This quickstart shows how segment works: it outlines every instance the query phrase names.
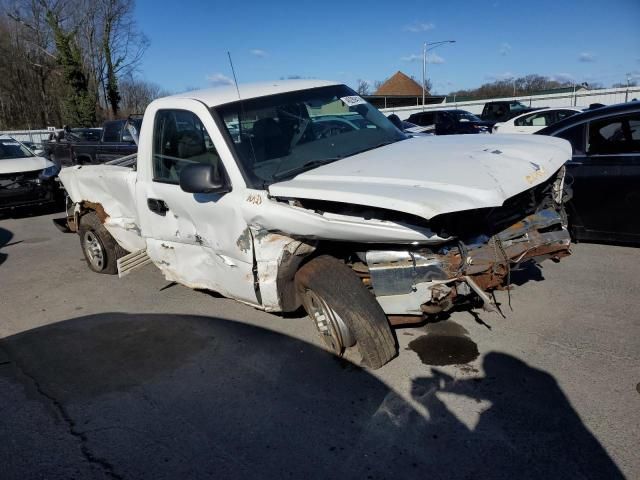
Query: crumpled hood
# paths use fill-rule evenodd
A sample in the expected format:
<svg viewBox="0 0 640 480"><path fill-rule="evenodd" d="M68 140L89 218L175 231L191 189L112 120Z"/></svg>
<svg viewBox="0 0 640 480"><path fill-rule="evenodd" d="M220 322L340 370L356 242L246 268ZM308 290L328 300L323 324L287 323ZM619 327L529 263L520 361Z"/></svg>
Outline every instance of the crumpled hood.
<svg viewBox="0 0 640 480"><path fill-rule="evenodd" d="M550 178L572 156L571 146L566 140L536 135L527 136L517 135L455 135L438 137L415 137L346 158L300 174L292 179L270 185L269 192L272 196L324 200L376 207L408 213L428 219L440 214L472 209L501 206L505 200Z"/></svg>
<svg viewBox="0 0 640 480"><path fill-rule="evenodd" d="M44 170L44 169L54 165L54 163L42 157L35 156L33 157L27 157L12 159L0 159L0 174L5 174L26 172L40 170Z"/></svg>

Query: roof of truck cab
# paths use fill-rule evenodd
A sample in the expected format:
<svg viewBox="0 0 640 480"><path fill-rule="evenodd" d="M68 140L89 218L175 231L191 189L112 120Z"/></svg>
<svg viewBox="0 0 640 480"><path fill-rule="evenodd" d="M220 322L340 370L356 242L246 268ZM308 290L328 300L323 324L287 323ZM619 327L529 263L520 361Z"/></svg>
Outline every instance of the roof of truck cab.
<svg viewBox="0 0 640 480"><path fill-rule="evenodd" d="M289 92L335 85L339 85L340 83L331 81L319 80L280 80L269 82L239 84L240 97L244 100L254 98ZM174 95L167 98L186 98L198 100L210 107L226 104L238 100L238 92L235 85L225 85L206 89L186 92Z"/></svg>

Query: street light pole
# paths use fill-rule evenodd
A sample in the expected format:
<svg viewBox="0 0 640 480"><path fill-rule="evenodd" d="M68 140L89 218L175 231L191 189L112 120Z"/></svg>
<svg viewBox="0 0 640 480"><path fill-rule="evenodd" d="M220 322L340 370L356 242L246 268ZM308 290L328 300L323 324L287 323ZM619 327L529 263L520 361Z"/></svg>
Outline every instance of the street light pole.
<svg viewBox="0 0 640 480"><path fill-rule="evenodd" d="M423 47L423 61L422 82L422 109L424 112L425 100L425 93L426 71L426 56L427 44L428 43L424 42Z"/></svg>
<svg viewBox="0 0 640 480"><path fill-rule="evenodd" d="M444 40L446 41L430 42L424 42L423 47L423 60L422 83L422 110L424 111L425 104L426 86L426 59L427 51L431 50L441 45L451 43L455 43L457 40ZM430 46L430 48L426 47Z"/></svg>

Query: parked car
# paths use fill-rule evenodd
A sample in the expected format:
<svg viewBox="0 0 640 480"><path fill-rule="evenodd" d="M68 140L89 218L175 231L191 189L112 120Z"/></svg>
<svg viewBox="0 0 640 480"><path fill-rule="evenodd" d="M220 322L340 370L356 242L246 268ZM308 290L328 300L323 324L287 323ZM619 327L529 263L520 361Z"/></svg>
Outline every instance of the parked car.
<svg viewBox="0 0 640 480"><path fill-rule="evenodd" d="M136 152L138 148L127 127L131 123L139 132L142 118L108 121L104 123L102 129L68 129L47 142L43 146L47 157L57 164L62 166L104 163ZM100 133L101 137L96 138Z"/></svg>
<svg viewBox="0 0 640 480"><path fill-rule="evenodd" d="M506 284L510 269L526 261L558 259L569 254L570 236L564 225L563 201L564 165L572 153L567 141L537 136L409 136L400 131L384 115L345 85L315 80L297 80L240 86L241 102L236 87L222 87L154 100L146 109L135 167L131 158L103 165L64 168L59 176L71 200L67 214L70 229L77 231L87 264L95 272L125 275L138 265L153 262L168 279L195 288L208 289L270 312L294 311L303 305L329 349L337 355L356 345L365 365L377 369L397 354L390 325L422 321L424 314L433 314L478 300L488 309L498 309L487 293ZM350 115L354 129L333 128L325 121L337 115Z"/></svg>
<svg viewBox="0 0 640 480"><path fill-rule="evenodd" d="M504 122L512 118L531 111L537 110L538 108L529 107L518 101L515 100L511 101L492 101L485 103L482 113L480 117L483 121L488 122L493 126L495 123Z"/></svg>
<svg viewBox="0 0 640 480"><path fill-rule="evenodd" d="M467 111L456 109L438 110L420 112L410 115L407 121L424 127L433 126L436 135L463 134L489 133L490 124L482 121L481 119Z"/></svg>
<svg viewBox="0 0 640 480"><path fill-rule="evenodd" d="M435 125L427 126L422 126L414 124L410 122L401 120L396 114L390 114L387 118L400 130L405 133L411 135L433 135L435 130Z"/></svg>
<svg viewBox="0 0 640 480"><path fill-rule="evenodd" d="M640 204L640 104L636 102L592 109L568 118L535 133L567 139L572 145L573 155L567 166L567 179L573 190L573 198L568 206L569 220L574 238L585 240L640 243L640 215L638 211Z"/></svg>
<svg viewBox="0 0 640 480"><path fill-rule="evenodd" d="M2 136L0 140L0 211L14 208L51 204L60 199L60 189L55 179L60 169L54 163L42 157L37 156L28 148L20 142L10 137Z"/></svg>
<svg viewBox="0 0 640 480"><path fill-rule="evenodd" d="M493 128L492 133L504 133L531 134L545 127L576 114L582 112L582 109L575 107L565 107L561 108L546 108L522 114L506 121L496 123Z"/></svg>

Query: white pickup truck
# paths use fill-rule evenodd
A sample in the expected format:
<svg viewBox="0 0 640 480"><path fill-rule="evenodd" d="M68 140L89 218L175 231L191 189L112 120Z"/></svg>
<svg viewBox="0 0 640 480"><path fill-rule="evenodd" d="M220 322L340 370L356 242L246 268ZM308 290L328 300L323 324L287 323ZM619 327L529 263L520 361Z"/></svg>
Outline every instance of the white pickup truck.
<svg viewBox="0 0 640 480"><path fill-rule="evenodd" d="M191 92L156 100L146 110L139 137L138 155L105 165L68 167L59 174L69 197L68 220L71 229L78 232L89 267L97 272L123 275L135 267L152 261L168 279L193 288L212 290L270 312L294 311L303 305L330 350L338 355L354 345L366 366L377 369L396 355L396 344L390 325L420 321L426 315L445 311L460 303L496 308L487 292L506 286L510 270L528 260L558 259L569 254L570 238L562 203L567 199L563 165L572 155L568 141L546 137L464 135L441 137L415 137L402 133L381 113L343 84L313 80L244 85Z"/></svg>

